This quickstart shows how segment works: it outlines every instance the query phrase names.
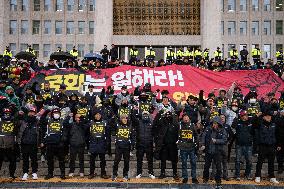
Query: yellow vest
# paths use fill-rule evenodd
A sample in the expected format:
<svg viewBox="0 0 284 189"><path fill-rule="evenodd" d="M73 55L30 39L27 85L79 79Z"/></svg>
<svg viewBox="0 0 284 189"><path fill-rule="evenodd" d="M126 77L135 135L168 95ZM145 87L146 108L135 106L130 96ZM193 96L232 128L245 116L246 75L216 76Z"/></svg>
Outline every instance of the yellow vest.
<svg viewBox="0 0 284 189"><path fill-rule="evenodd" d="M231 57L234 56L238 56L238 52L236 51L230 50L230 52L229 52Z"/></svg>
<svg viewBox="0 0 284 189"><path fill-rule="evenodd" d="M8 57L12 58L12 52L10 51L4 50L3 56L10 56Z"/></svg>
<svg viewBox="0 0 284 189"><path fill-rule="evenodd" d="M25 50L27 51L25 52L29 52L32 53L35 57L35 51L32 49L31 51L29 48Z"/></svg>
<svg viewBox="0 0 284 189"><path fill-rule="evenodd" d="M260 56L261 55L261 51L258 49L255 48L251 50L253 51L251 52L252 56Z"/></svg>
<svg viewBox="0 0 284 189"><path fill-rule="evenodd" d="M70 52L69 52L73 57L77 57L78 55L78 51L70 50Z"/></svg>
<svg viewBox="0 0 284 189"><path fill-rule="evenodd" d="M217 51L217 49L214 53L214 57L222 57L222 52L221 51Z"/></svg>
<svg viewBox="0 0 284 189"><path fill-rule="evenodd" d="M130 50L130 56L138 56L138 50L136 48L135 50L131 49Z"/></svg>
<svg viewBox="0 0 284 189"><path fill-rule="evenodd" d="M187 50L184 52L184 56L187 57L192 57L194 53L190 51Z"/></svg>
<svg viewBox="0 0 284 189"><path fill-rule="evenodd" d="M155 51L153 50L147 50L146 52L146 56L154 56L155 58Z"/></svg>
<svg viewBox="0 0 284 189"><path fill-rule="evenodd" d="M167 50L166 55L168 57L174 57L175 56L175 52L170 50Z"/></svg>
<svg viewBox="0 0 284 189"><path fill-rule="evenodd" d="M182 57L184 52L182 50L178 50L176 54L178 57Z"/></svg>
<svg viewBox="0 0 284 189"><path fill-rule="evenodd" d="M202 52L198 50L195 50L194 54L195 58L197 56L201 56L202 54Z"/></svg>

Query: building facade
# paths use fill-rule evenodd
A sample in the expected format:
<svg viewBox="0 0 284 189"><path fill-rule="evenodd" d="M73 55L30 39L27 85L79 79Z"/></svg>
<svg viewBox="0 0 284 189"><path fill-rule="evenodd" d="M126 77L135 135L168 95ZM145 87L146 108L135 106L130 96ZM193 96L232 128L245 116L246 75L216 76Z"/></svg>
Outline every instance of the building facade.
<svg viewBox="0 0 284 189"><path fill-rule="evenodd" d="M209 48L211 56L218 45L222 49L226 58L231 46L236 46L240 51L245 44L249 49L258 43L263 51L263 58L273 57L277 49L283 47L284 43L283 27L284 13L283 0L170 0L166 1L160 0L1 0L0 5L0 51L4 50L5 46L9 46L14 54L27 48L27 44L31 44L40 60L47 60L52 52L56 51L58 46L68 51L75 45L79 52L80 57L89 52L99 52L105 43L109 48L112 43L118 46L120 58L128 61L129 47L134 45L138 47L142 59L145 51L151 44L157 52L158 58L164 58L167 47L171 46L175 49L182 47L194 47Z"/></svg>

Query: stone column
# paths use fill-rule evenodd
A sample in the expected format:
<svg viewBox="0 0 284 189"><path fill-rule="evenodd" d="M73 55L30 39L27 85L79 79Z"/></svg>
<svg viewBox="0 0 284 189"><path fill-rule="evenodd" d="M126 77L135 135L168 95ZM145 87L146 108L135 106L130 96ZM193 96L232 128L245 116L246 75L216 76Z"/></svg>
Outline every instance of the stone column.
<svg viewBox="0 0 284 189"><path fill-rule="evenodd" d="M2 0L0 2L0 54L3 54L4 49L5 51L5 46L10 44L6 44L6 40L5 42L4 38L5 40L4 35L4 15L5 7L7 7L7 5L5 6L4 4L6 3Z"/></svg>

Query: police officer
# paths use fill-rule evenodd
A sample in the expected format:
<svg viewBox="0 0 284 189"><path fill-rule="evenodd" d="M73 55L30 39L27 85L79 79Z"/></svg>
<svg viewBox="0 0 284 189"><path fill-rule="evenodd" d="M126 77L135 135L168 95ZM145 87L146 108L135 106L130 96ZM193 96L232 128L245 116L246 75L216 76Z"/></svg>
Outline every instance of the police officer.
<svg viewBox="0 0 284 189"><path fill-rule="evenodd" d="M136 65L138 60L137 58L139 53L137 48L134 46L130 49L130 57L129 64L132 65Z"/></svg>
<svg viewBox="0 0 284 189"><path fill-rule="evenodd" d="M255 127L259 130L258 134L258 138L259 152L257 161L255 177L255 182L259 184L261 180L261 176L262 164L267 157L268 161L268 172L270 180L271 183L275 184L279 184L279 183L276 179L274 173L274 162L276 150L274 149L280 150L281 148L280 146L276 146L277 143L276 138L277 133L274 131L276 131L276 127L275 123L272 119L273 112L267 111L262 113L261 117L259 113L257 118L253 121L254 127Z"/></svg>
<svg viewBox="0 0 284 189"><path fill-rule="evenodd" d="M203 52L203 57L206 62L210 61L209 60L209 49L205 48Z"/></svg>
<svg viewBox="0 0 284 189"><path fill-rule="evenodd" d="M222 59L223 54L219 47L216 48L218 49L214 52L214 56L215 60L216 61L220 62Z"/></svg>
<svg viewBox="0 0 284 189"><path fill-rule="evenodd" d="M136 146L137 166L137 174L136 179L138 179L142 177L142 166L144 154L146 154L146 156L148 164L148 172L149 176L151 179L155 179L154 173L153 170L153 142L154 134L153 125L153 121L148 111L143 111L141 114L141 118L138 117L138 123L136 126Z"/></svg>
<svg viewBox="0 0 284 189"><path fill-rule="evenodd" d="M221 176L222 172L221 165L221 154L222 154L227 141L227 135L226 131L223 127L221 119L219 116L215 116L212 120L211 127L208 127L203 135L201 145L202 143L202 148L201 146L200 150L204 150L205 148L205 162L203 174L203 183L207 183L209 179L209 171L212 161L214 161L216 165L216 172L215 179L217 186L221 186Z"/></svg>
<svg viewBox="0 0 284 189"><path fill-rule="evenodd" d="M182 60L183 62L182 58L183 60L183 53L184 55L183 49L184 48L180 47L177 52L176 54L177 64L179 64L179 65L183 63Z"/></svg>
<svg viewBox="0 0 284 189"><path fill-rule="evenodd" d="M7 57L8 59L12 59L12 55L13 56L11 51L9 47L10 46L6 46L6 48L3 53L3 57Z"/></svg>
<svg viewBox="0 0 284 189"><path fill-rule="evenodd" d="M61 116L60 109L57 108L51 111L51 117L45 118L47 117L42 117L40 122L41 128L41 147L46 146L46 153L48 169L48 173L45 177L46 180L53 178L54 164L54 158L56 155L59 161L59 166L61 173L60 179L66 179L65 175L64 148L64 144L67 140L67 135L66 128L64 128L63 119L62 121Z"/></svg>
<svg viewBox="0 0 284 189"><path fill-rule="evenodd" d="M155 60L156 54L152 47L153 46L150 46L148 51L147 49L145 55L146 58L144 62L144 64L149 66L149 63L153 62Z"/></svg>
<svg viewBox="0 0 284 189"><path fill-rule="evenodd" d="M276 53L277 63L281 65L283 64L283 61L284 57L282 48L280 48Z"/></svg>
<svg viewBox="0 0 284 189"><path fill-rule="evenodd" d="M238 55L238 52L235 46L229 51L230 57L230 67L231 69L235 69L239 68L237 66Z"/></svg>
<svg viewBox="0 0 284 189"><path fill-rule="evenodd" d="M8 159L9 163L9 171L10 177L11 179L15 179L16 162L15 145L16 138L18 130L13 118L11 109L5 108L4 107L2 118L1 116L0 123L0 169L1 167L5 157Z"/></svg>
<svg viewBox="0 0 284 189"><path fill-rule="evenodd" d="M28 52L34 55L35 56L36 55L34 49L32 49L31 45L28 45L28 49L27 47L26 52Z"/></svg>
<svg viewBox="0 0 284 189"><path fill-rule="evenodd" d="M108 179L109 177L106 173L106 165L105 154L108 153L110 157L111 155L111 136L110 129L108 121L104 120L102 117L102 112L98 110L96 110L93 115L94 115L94 119L90 122L89 137L89 152L91 153L90 158L90 174L88 178L90 179L94 178L95 174L94 175L95 167L95 161L97 156L99 156L100 160L101 176L101 178Z"/></svg>
<svg viewBox="0 0 284 189"><path fill-rule="evenodd" d="M169 65L170 65L174 62L175 58L175 53L172 48L171 46L170 46L166 53L166 60Z"/></svg>
<svg viewBox="0 0 284 189"><path fill-rule="evenodd" d="M72 51L71 49L69 53L76 59L77 59L78 55L78 51L74 45Z"/></svg>
<svg viewBox="0 0 284 189"><path fill-rule="evenodd" d="M56 53L57 52L62 52L62 48L59 46L58 45Z"/></svg>
<svg viewBox="0 0 284 189"><path fill-rule="evenodd" d="M259 69L261 65L260 57L261 55L262 54L260 48L259 50L259 45L257 45L259 44L255 45L255 49L254 47L251 52L254 63L257 67Z"/></svg>
<svg viewBox="0 0 284 189"><path fill-rule="evenodd" d="M72 113L71 115L70 113L71 117L66 118L69 120L68 128L67 126L68 132L68 136L70 147L70 163L69 165L70 169L69 173L69 177L73 177L74 176L76 155L77 156L78 155L80 171L80 177L84 177L84 159L85 139L86 132L87 128L87 123L82 120L81 119L81 114L76 114L75 116L75 120L73 121Z"/></svg>
<svg viewBox="0 0 284 189"><path fill-rule="evenodd" d="M199 66L200 62L202 58L202 50L201 52L200 47L198 47L194 52L194 59L197 66Z"/></svg>
<svg viewBox="0 0 284 189"><path fill-rule="evenodd" d="M21 146L22 155L23 159L23 175L22 180L27 180L29 177L28 172L29 174L29 159L31 159L32 173L32 177L33 181L38 179L37 173L38 169L37 156L39 140L39 128L38 121L35 115L36 114L36 110L34 107L30 107L28 111L27 117L20 121L20 125L18 138L18 142Z"/></svg>
<svg viewBox="0 0 284 189"><path fill-rule="evenodd" d="M179 124L179 129L178 133L179 133L178 137L177 146L180 151L180 156L182 163L182 175L183 181L182 179L183 184L188 182L188 175L187 162L188 158L190 159L191 167L191 169L192 183L197 184L199 183L197 179L196 170L196 163L197 161L196 150L198 142L198 136L196 131L195 124L191 123L190 116L186 115L188 114L183 114L182 119L182 120Z"/></svg>
<svg viewBox="0 0 284 189"><path fill-rule="evenodd" d="M193 64L194 54L193 49L189 47L188 47L186 51L185 50L183 57L184 55L184 63L188 65L188 64L191 65Z"/></svg>
<svg viewBox="0 0 284 189"><path fill-rule="evenodd" d="M134 132L133 128L131 124L128 120L128 115L124 114L123 113L120 117L120 121L117 125L116 131L115 148L115 156L113 168L113 174L112 179L114 182L117 178L118 174L117 174L119 162L121 161L122 155L124 160L123 176L123 180L127 181L129 180L128 176L129 168L129 164L131 145L132 147L134 143L135 145L134 136Z"/></svg>

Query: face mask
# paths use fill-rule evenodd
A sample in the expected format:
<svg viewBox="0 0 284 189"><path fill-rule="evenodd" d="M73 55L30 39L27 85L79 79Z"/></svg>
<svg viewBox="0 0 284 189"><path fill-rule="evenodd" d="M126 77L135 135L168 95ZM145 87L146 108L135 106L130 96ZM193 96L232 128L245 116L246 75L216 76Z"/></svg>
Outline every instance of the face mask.
<svg viewBox="0 0 284 189"><path fill-rule="evenodd" d="M250 98L249 103L254 104L256 103L256 99L251 99Z"/></svg>
<svg viewBox="0 0 284 189"><path fill-rule="evenodd" d="M233 106L232 109L235 113L238 109L238 107L237 106Z"/></svg>
<svg viewBox="0 0 284 189"><path fill-rule="evenodd" d="M60 118L60 114L53 114L53 118L55 119L59 119Z"/></svg>
<svg viewBox="0 0 284 189"><path fill-rule="evenodd" d="M6 120L10 120L11 116L12 115L6 113L3 115L3 119Z"/></svg>

